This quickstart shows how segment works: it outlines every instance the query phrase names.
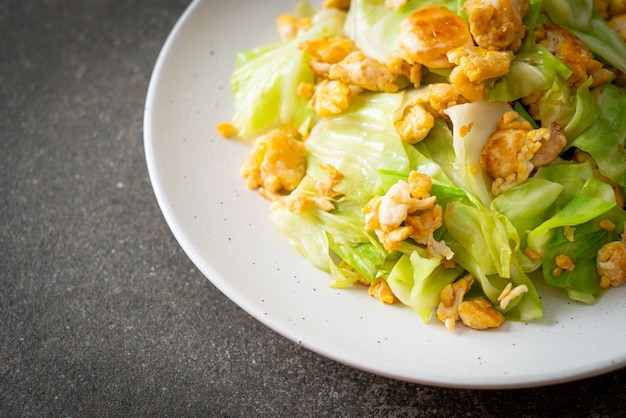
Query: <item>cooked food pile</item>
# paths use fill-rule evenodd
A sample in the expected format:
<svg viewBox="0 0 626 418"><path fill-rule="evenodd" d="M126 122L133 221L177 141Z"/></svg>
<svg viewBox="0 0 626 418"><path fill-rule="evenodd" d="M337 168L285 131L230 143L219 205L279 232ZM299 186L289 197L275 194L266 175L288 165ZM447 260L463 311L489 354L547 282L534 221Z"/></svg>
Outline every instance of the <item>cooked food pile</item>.
<svg viewBox="0 0 626 418"><path fill-rule="evenodd" d="M624 194L626 183L626 1L622 0L334 0L327 0L319 11L302 1L293 13L277 16L278 42L239 52L232 78L234 118L217 126L222 135L243 140L253 148L240 170L248 187L271 201L270 220L313 265L332 274L332 287L368 286L368 294L385 303L402 303L414 309L425 322L440 320L451 331L460 322L473 329L495 328L509 321L531 321L542 317L544 308L536 284L543 283L561 289L564 298L591 305L626 280L626 250Z"/></svg>

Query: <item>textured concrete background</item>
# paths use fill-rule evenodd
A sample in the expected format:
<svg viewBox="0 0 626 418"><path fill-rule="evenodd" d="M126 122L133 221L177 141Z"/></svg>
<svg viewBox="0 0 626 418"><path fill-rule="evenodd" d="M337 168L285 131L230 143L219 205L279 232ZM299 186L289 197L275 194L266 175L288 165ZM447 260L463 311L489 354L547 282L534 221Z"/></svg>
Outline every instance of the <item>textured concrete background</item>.
<svg viewBox="0 0 626 418"><path fill-rule="evenodd" d="M0 268L0 416L196 416L473 416L477 417L522 416L614 416L626 410L626 370L568 384L543 388L502 391L479 391L436 388L395 381L351 369L303 349L256 322L224 296L194 268L171 235L155 202L145 164L142 140L143 105L151 71L163 41L189 0L3 0L0 6Z"/></svg>

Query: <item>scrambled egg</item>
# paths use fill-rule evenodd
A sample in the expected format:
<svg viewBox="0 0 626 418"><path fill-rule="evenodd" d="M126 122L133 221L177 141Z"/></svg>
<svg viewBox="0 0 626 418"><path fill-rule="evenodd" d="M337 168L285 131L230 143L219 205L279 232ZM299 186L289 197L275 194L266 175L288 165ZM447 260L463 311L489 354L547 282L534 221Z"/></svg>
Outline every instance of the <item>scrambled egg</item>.
<svg viewBox="0 0 626 418"><path fill-rule="evenodd" d="M296 93L299 97L301 97L305 99L309 99L311 98L313 94L316 86L310 83L303 82L298 85Z"/></svg>
<svg viewBox="0 0 626 418"><path fill-rule="evenodd" d="M277 28L281 41L288 41L295 38L306 31L312 26L312 22L310 18L298 18L292 15L288 14L280 14L276 21Z"/></svg>
<svg viewBox="0 0 626 418"><path fill-rule="evenodd" d="M626 11L625 13L613 17L609 20L609 24L612 28L616 30L620 37L625 41L626 41Z"/></svg>
<svg viewBox="0 0 626 418"><path fill-rule="evenodd" d="M540 140L541 146L535 153L529 162L535 167L543 166L553 161L559 156L567 144L567 140L559 124L553 121L546 129L549 131L549 136L542 136Z"/></svg>
<svg viewBox="0 0 626 418"><path fill-rule="evenodd" d="M546 24L538 24L535 31L535 40L551 52L565 64L572 72L567 81L572 87L576 88L583 84L591 75L593 79L591 87L602 84L614 77L612 72L603 68L602 63L594 59L593 55L586 45L570 32L563 28L557 26Z"/></svg>
<svg viewBox="0 0 626 418"><path fill-rule="evenodd" d="M354 42L347 38L336 37L307 40L300 43L298 48L311 56L309 66L317 76L323 79L337 80L348 86L354 86L372 91L379 91L394 92L398 90L398 86L394 83L396 76L382 63L373 58L367 56L358 50Z"/></svg>
<svg viewBox="0 0 626 418"><path fill-rule="evenodd" d="M435 119L431 113L426 110L423 104L418 101L413 101L402 108L399 118L394 121L394 124L402 140L410 144L414 144L424 139L428 134L434 125Z"/></svg>
<svg viewBox="0 0 626 418"><path fill-rule="evenodd" d="M254 189L258 188L260 193L270 200L277 200L281 195L290 193L298 186L306 171L306 153L304 145L295 129L285 128L283 129L274 129L258 139L252 151L245 160L241 169L241 174L245 178L247 187Z"/></svg>
<svg viewBox="0 0 626 418"><path fill-rule="evenodd" d="M447 52L447 57L450 62L456 65L450 75L450 80L459 90L464 97L473 102L486 99L486 89L483 82L488 79L502 76L509 72L510 65L514 58L513 52L509 51L492 51L481 47L473 46L463 46L451 50Z"/></svg>
<svg viewBox="0 0 626 418"><path fill-rule="evenodd" d="M626 280L626 244L624 241L624 235L621 241L614 241L606 244L598 251L596 263L597 271L601 278L600 285L602 288L617 287L623 285Z"/></svg>
<svg viewBox="0 0 626 418"><path fill-rule="evenodd" d="M522 21L530 6L530 0L469 0L464 3L463 8L467 14L471 33L477 45L488 50L507 50L516 51L520 48L522 39L525 37L527 30Z"/></svg>
<svg viewBox="0 0 626 418"><path fill-rule="evenodd" d="M385 64L391 74L399 76L403 76L415 87L419 87L421 83L422 73L422 66L418 63L411 64L403 59L397 52L394 52L389 55Z"/></svg>
<svg viewBox="0 0 626 418"><path fill-rule="evenodd" d="M432 180L428 176L412 170L409 176L408 182L400 180L388 190L384 196L376 196L367 203L363 209L366 218L366 229L374 231L379 240L388 251L393 251L405 240L410 238L421 244L426 245L430 256L443 256L450 260L453 256L452 251L442 242L437 242L433 237L433 232L442 225L442 207L435 204L436 197L430 195Z"/></svg>
<svg viewBox="0 0 626 418"><path fill-rule="evenodd" d="M386 66L375 59L367 56L359 51L354 51L349 54L343 59L337 63L331 65L328 74L328 78L340 81L348 85L353 85L371 91L396 92L399 87L394 83L395 77Z"/></svg>
<svg viewBox="0 0 626 418"><path fill-rule="evenodd" d="M327 171L328 175L328 183L318 183L316 186L317 191L323 196L327 196L333 198L340 196L342 193L335 190L334 187L340 183L343 178L343 174L330 164L320 163L321 168Z"/></svg>
<svg viewBox="0 0 626 418"><path fill-rule="evenodd" d="M494 180L492 184L492 193L496 196L508 189L527 180L534 168L543 166L555 160L566 146L567 140L560 127L557 123L553 123L547 128L532 129L531 125L526 121L520 118L518 113L514 111L509 111L497 122L497 130L489 137L481 154L481 164L487 172Z"/></svg>
<svg viewBox="0 0 626 418"><path fill-rule="evenodd" d="M397 297L393 293L388 284L384 279L378 278L371 282L368 289L368 294L374 297L382 303L391 304L398 302Z"/></svg>
<svg viewBox="0 0 626 418"><path fill-rule="evenodd" d="M626 14L626 0L594 0L594 6L599 13L601 17L608 21L615 17Z"/></svg>
<svg viewBox="0 0 626 418"><path fill-rule="evenodd" d="M285 208L294 213L300 213L306 211L312 204L319 209L328 212L336 208L329 198L324 196L318 197L312 195L298 190L296 190L287 195L280 195L276 201Z"/></svg>
<svg viewBox="0 0 626 418"><path fill-rule="evenodd" d="M411 64L419 63L430 68L448 68L454 66L449 61L446 54L449 50L463 46L473 46L474 43L467 24L461 17L444 6L433 5L421 8L414 12L402 21L399 27L398 38L398 52L403 59Z"/></svg>
<svg viewBox="0 0 626 418"><path fill-rule="evenodd" d="M600 222L600 227L610 232L611 231L615 230L616 225L613 222L608 219L605 219Z"/></svg>
<svg viewBox="0 0 626 418"><path fill-rule="evenodd" d="M374 91L396 92L399 88L395 83L396 76L382 63L358 51L354 42L347 38L341 37L335 37L303 41L298 45L299 49L311 56L309 67L321 80L314 89L313 96L309 104L320 117L327 117L341 112L349 106L349 98L359 94L363 89Z"/></svg>
<svg viewBox="0 0 626 418"><path fill-rule="evenodd" d="M349 100L351 93L349 86L342 82L337 80L331 80L325 79L318 84L314 91L313 96L308 105L315 111L319 117L327 117L341 112L349 107Z"/></svg>
<svg viewBox="0 0 626 418"><path fill-rule="evenodd" d="M552 272L555 277L559 277L562 273L562 270L573 271L575 267L574 261L567 255L562 254L557 256L555 260L556 266Z"/></svg>
<svg viewBox="0 0 626 418"><path fill-rule="evenodd" d="M217 130L219 134L225 138L231 138L237 135L237 130L235 126L231 123L229 122L222 122L217 125Z"/></svg>
<svg viewBox="0 0 626 418"><path fill-rule="evenodd" d="M521 295L528 292L528 288L525 284L519 285L514 288L513 287L512 283L508 283L499 296L497 300L500 304L501 309L506 309L512 300Z"/></svg>
<svg viewBox="0 0 626 418"><path fill-rule="evenodd" d="M299 43L298 48L302 51L311 56L308 65L316 75L323 78L327 78L331 65L341 61L357 48L353 41L344 37L335 37L331 38L324 38L308 40Z"/></svg>
<svg viewBox="0 0 626 418"><path fill-rule="evenodd" d="M563 228L564 237L570 242L574 242L575 240L575 236L576 228L572 226L566 225Z"/></svg>
<svg viewBox="0 0 626 418"><path fill-rule="evenodd" d="M354 283L357 283L363 285L368 286L368 294L383 303L390 304L399 302L399 300L394 294L384 277L378 277L370 282L343 260L339 263L339 267L350 271L354 273L357 279Z"/></svg>
<svg viewBox="0 0 626 418"><path fill-rule="evenodd" d="M333 188L342 181L343 176L336 168L329 164L320 163L319 166L328 172L328 182L326 183L319 181L315 183L315 188L318 192L319 196L312 193L297 189L287 195L282 195L278 197L277 202L290 211L296 213L300 213L307 210L312 204L319 209L323 211L329 212L335 209L334 199L342 194ZM307 181L313 181L311 178Z"/></svg>
<svg viewBox="0 0 626 418"><path fill-rule="evenodd" d="M437 316L444 324L449 331L454 330L456 324L459 320L466 326L473 329L481 330L498 327L505 322L505 318L503 314L495 308L491 302L484 297L480 297L470 300L464 300L465 295L469 290L474 281L473 276L468 275L455 282L444 287L440 294L440 302L437 308Z"/></svg>
<svg viewBox="0 0 626 418"><path fill-rule="evenodd" d="M468 101L461 93L461 91L454 85L446 83L435 83L429 85L428 108L434 116L448 120L449 118L444 111L450 107L459 104L467 103Z"/></svg>
<svg viewBox="0 0 626 418"><path fill-rule="evenodd" d="M500 77L509 72L510 65L514 58L513 52L509 51L492 51L481 47L473 46L465 46L450 50L447 54L449 61L457 65L460 71L464 73L470 82L483 81L491 78Z"/></svg>
<svg viewBox="0 0 626 418"><path fill-rule="evenodd" d="M435 119L443 119L449 122L449 116L444 111L450 107L460 104L468 102L467 98L464 97L456 86L446 83L433 83L422 89L408 99L401 109L396 113L394 123L396 128L404 141L411 143L419 142L421 135L426 136L432 127L428 116L422 114L422 109L431 114L433 118L433 124ZM415 109L418 105L421 109Z"/></svg>
<svg viewBox="0 0 626 418"><path fill-rule="evenodd" d="M463 300L465 295L473 283L474 279L472 275L468 275L455 282L444 287L444 288L440 293L440 302L437 308L437 316L445 325L448 330L452 330L455 328L456 322L460 320L459 307Z"/></svg>
<svg viewBox="0 0 626 418"><path fill-rule="evenodd" d="M616 30L621 38L626 41L626 0L596 0L595 3L601 14L608 22L610 26Z"/></svg>
<svg viewBox="0 0 626 418"><path fill-rule="evenodd" d="M531 160L542 145L542 140L548 141L551 133L546 128L532 129L528 121L520 120L517 112L509 111L498 122L496 132L490 135L480 156L481 164L487 172L494 180L492 184L492 193L496 196L514 186L523 183L527 179L534 168Z"/></svg>
<svg viewBox="0 0 626 418"><path fill-rule="evenodd" d="M505 322L505 317L501 312L496 309L490 301L483 297L478 297L472 300L461 302L458 309L460 318L463 324L468 327L473 329L480 330L498 327Z"/></svg>
<svg viewBox="0 0 626 418"><path fill-rule="evenodd" d="M471 102L475 102L487 100L487 91L483 82L477 81L473 82L469 80L468 76L462 71L461 67L456 66L450 74L450 81L458 90L462 96Z"/></svg>
<svg viewBox="0 0 626 418"><path fill-rule="evenodd" d="M391 187L384 196L380 197L377 211L378 223L382 226L389 226L394 227L398 226L404 222L410 214L432 208L436 200L436 196L430 196L424 199L412 195L410 186L406 181L400 180Z"/></svg>

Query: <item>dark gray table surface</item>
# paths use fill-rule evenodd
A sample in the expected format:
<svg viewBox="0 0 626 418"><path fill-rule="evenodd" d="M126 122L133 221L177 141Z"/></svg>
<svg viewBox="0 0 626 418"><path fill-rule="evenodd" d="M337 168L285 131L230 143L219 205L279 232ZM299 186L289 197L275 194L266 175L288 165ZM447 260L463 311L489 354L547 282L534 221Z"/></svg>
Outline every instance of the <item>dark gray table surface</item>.
<svg viewBox="0 0 626 418"><path fill-rule="evenodd" d="M617 416L626 410L626 370L561 385L530 389L482 391L432 387L391 380L341 365L302 348L262 325L221 294L191 263L172 236L155 201L145 163L142 133L143 107L151 71L164 40L189 0L3 0L0 6L0 322L0 416L415 416Z"/></svg>

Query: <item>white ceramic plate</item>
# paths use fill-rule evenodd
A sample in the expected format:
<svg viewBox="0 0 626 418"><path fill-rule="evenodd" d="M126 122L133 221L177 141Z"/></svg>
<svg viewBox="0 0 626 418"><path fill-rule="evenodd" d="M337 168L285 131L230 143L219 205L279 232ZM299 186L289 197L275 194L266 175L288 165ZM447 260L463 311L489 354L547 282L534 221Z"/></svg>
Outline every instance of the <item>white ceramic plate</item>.
<svg viewBox="0 0 626 418"><path fill-rule="evenodd" d="M216 124L231 119L232 103L229 78L237 51L277 40L273 22L280 12L292 12L297 0L231 0L227 2L199 0L190 5L168 38L157 61L148 91L145 113L145 150L149 172L157 199L166 220L178 241L195 265L226 295L255 318L284 336L322 355L357 368L393 378L432 385L468 388L510 388L552 384L596 375L626 366L626 335L623 322L626 315L626 291L611 291L595 306L584 306L568 301L555 290L541 289L545 306L545 319L531 323L508 323L494 331L472 331L460 326L452 333L435 321L426 325L407 307L382 305L360 289L337 290L329 288L330 276L312 267L284 240L267 219L269 204L256 193L247 189L239 174L239 167L249 148L240 143L221 138L216 132Z"/></svg>

